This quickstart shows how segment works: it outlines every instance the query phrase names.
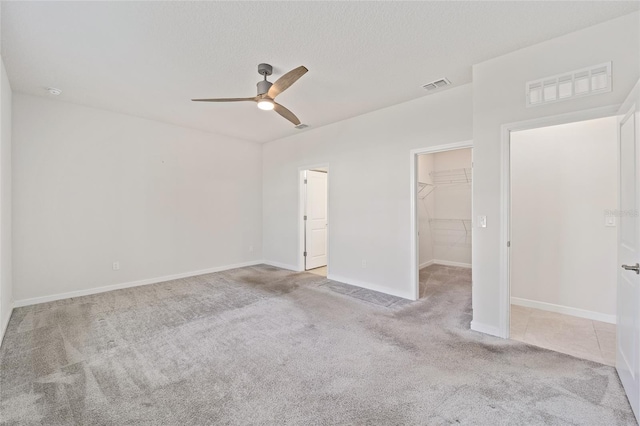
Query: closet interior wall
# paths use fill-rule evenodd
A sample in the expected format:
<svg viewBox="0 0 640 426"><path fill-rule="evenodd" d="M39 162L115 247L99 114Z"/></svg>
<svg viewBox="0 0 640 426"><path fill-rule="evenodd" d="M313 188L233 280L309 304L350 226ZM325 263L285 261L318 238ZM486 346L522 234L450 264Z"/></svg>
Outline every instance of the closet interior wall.
<svg viewBox="0 0 640 426"><path fill-rule="evenodd" d="M471 149L459 149L450 151L422 155L418 156L418 205L420 268L435 264L471 267L471 200L472 164Z"/></svg>

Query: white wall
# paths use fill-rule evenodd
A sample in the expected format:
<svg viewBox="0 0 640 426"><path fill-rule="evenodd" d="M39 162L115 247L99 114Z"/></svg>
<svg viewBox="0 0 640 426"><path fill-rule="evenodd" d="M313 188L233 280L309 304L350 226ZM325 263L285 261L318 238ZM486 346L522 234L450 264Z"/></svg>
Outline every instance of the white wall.
<svg viewBox="0 0 640 426"><path fill-rule="evenodd" d="M4 65L0 58L0 191L0 311L0 344L11 315L13 302L12 263L12 145L12 91Z"/></svg>
<svg viewBox="0 0 640 426"><path fill-rule="evenodd" d="M328 162L331 175L329 181L329 272L331 278L408 298L414 297L410 259L410 150L471 139L471 85L465 85L336 123L265 144L263 150L263 223L265 260L297 270L299 250L298 169ZM362 268L363 259L367 266Z"/></svg>
<svg viewBox="0 0 640 426"><path fill-rule="evenodd" d="M616 306L617 250L617 228L604 226L606 210L617 210L617 117L600 119L516 132L511 135L511 294L513 302L542 309L565 307L564 312L582 315L591 315L592 319L615 321ZM553 308L544 304L560 305Z"/></svg>
<svg viewBox="0 0 640 426"><path fill-rule="evenodd" d="M487 228L474 228L473 266L474 272L473 301L474 318L472 325L474 329L501 335L506 323L501 322L501 295L500 250L505 241L500 241L501 157L501 125L514 122L621 103L640 76L639 51L640 51L639 14L635 13L554 39L473 66L473 82L474 196L474 215L487 215ZM525 82L613 60L613 89L611 93L597 95L529 108L525 107Z"/></svg>
<svg viewBox="0 0 640 426"><path fill-rule="evenodd" d="M419 268L429 266L434 260L434 255L433 238L430 225L428 220L433 217L434 207L434 188L427 186L418 193L417 206L418 227L419 237ZM433 171L434 163L434 154L425 154L418 156L417 172L418 176L418 182L432 184L430 173Z"/></svg>
<svg viewBox="0 0 640 426"><path fill-rule="evenodd" d="M14 296L17 304L36 298L64 293L89 291L100 287L261 260L262 176L260 145L135 117L22 94L14 94L13 103ZM120 270L112 271L113 261L120 261Z"/></svg>
<svg viewBox="0 0 640 426"><path fill-rule="evenodd" d="M462 266L471 266L471 229L467 227L468 233L464 232L466 227L471 225L467 222L453 222L444 224L435 225L448 230L438 232L437 239L446 244L434 244L434 258L437 263L452 264ZM434 218L445 219L471 219L472 184L457 184L455 185L440 185L433 194L434 198ZM441 152L433 154L434 158L434 171L443 171L466 168L470 169L472 165L472 150L467 148Z"/></svg>

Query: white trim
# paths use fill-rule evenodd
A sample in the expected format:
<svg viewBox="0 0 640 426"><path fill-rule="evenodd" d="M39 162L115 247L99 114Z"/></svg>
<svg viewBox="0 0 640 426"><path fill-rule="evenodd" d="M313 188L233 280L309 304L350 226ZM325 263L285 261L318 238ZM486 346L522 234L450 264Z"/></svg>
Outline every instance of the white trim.
<svg viewBox="0 0 640 426"><path fill-rule="evenodd" d="M434 259L432 262L434 264L446 266L458 267L465 268L472 268L472 264L466 263L443 260Z"/></svg>
<svg viewBox="0 0 640 426"><path fill-rule="evenodd" d="M467 148L473 148L473 140L468 140L459 142L440 145L429 147L410 150L410 233L409 237L410 247L410 258L411 284L413 288L413 293L412 297L406 297L412 300L419 300L419 242L417 236L418 223L417 204L416 196L417 192L417 156L421 154L425 154L441 152Z"/></svg>
<svg viewBox="0 0 640 426"><path fill-rule="evenodd" d="M306 206L305 205L305 191L304 182L306 169L299 169L298 170L299 189L298 200L299 207L298 208L298 245L297 256L296 256L298 265L295 270L298 271L304 271L305 269L304 253L305 247L305 226L303 218L305 213ZM289 267L284 269L290 269Z"/></svg>
<svg viewBox="0 0 640 426"><path fill-rule="evenodd" d="M327 279L347 284L382 293L406 299L413 300L412 292L408 292L400 291L383 286L366 282L335 275L328 275Z"/></svg>
<svg viewBox="0 0 640 426"><path fill-rule="evenodd" d="M603 313L592 311L544 302L515 297L511 297L511 304L531 308L563 314L612 324L616 324L616 315L603 314Z"/></svg>
<svg viewBox="0 0 640 426"><path fill-rule="evenodd" d="M619 105L609 106L573 112L505 124L501 126L501 185L500 208L501 215L500 220L500 270L499 295L500 299L499 308L499 337L509 338L510 328L510 258L507 243L510 239L510 132L571 123L617 115Z"/></svg>
<svg viewBox="0 0 640 426"><path fill-rule="evenodd" d="M272 266L296 272L304 272L296 266L295 265L291 265L278 262L265 260L266 261L260 262L266 265Z"/></svg>
<svg viewBox="0 0 640 426"><path fill-rule="evenodd" d="M116 290L164 282L184 278L244 267L258 265L266 262L259 260L216 267L200 270L135 281L116 284L69 292L14 301L13 307L16 308L59 300L96 294Z"/></svg>
<svg viewBox="0 0 640 426"><path fill-rule="evenodd" d="M479 323L476 321L472 320L470 326L471 330L486 334L487 334L498 337L503 337L500 332L501 331L499 328L492 326L484 324Z"/></svg>
<svg viewBox="0 0 640 426"><path fill-rule="evenodd" d="M419 268L420 270L425 268L434 264L435 262L434 260L430 260L430 261L425 262L419 265Z"/></svg>

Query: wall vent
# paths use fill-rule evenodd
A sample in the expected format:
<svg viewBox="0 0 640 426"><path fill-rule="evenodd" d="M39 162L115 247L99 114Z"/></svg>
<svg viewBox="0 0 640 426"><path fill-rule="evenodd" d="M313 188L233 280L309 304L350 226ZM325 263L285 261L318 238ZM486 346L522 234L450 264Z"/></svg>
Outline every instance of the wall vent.
<svg viewBox="0 0 640 426"><path fill-rule="evenodd" d="M526 106L528 107L540 105L602 93L611 92L612 88L612 62L609 62L601 64L528 82L525 84L526 98Z"/></svg>
<svg viewBox="0 0 640 426"><path fill-rule="evenodd" d="M448 79L444 78L442 78L428 83L422 86L425 90L430 91L436 90L446 86L451 85L451 83Z"/></svg>

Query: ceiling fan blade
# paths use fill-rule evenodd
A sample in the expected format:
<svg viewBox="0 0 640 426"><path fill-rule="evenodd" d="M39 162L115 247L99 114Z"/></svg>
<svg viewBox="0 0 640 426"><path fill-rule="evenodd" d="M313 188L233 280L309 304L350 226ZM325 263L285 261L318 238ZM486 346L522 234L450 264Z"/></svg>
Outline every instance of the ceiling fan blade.
<svg viewBox="0 0 640 426"><path fill-rule="evenodd" d="M275 111L283 117L291 122L295 125L299 125L301 123L299 119L289 110L280 104L274 102L274 111Z"/></svg>
<svg viewBox="0 0 640 426"><path fill-rule="evenodd" d="M206 99L192 99L192 101L203 102L229 102L250 101L254 101L254 103L257 99L256 97L253 97L249 98L228 98Z"/></svg>
<svg viewBox="0 0 640 426"><path fill-rule="evenodd" d="M272 99L273 99L289 87L294 83L308 71L307 67L299 66L280 77L270 88L266 94Z"/></svg>

